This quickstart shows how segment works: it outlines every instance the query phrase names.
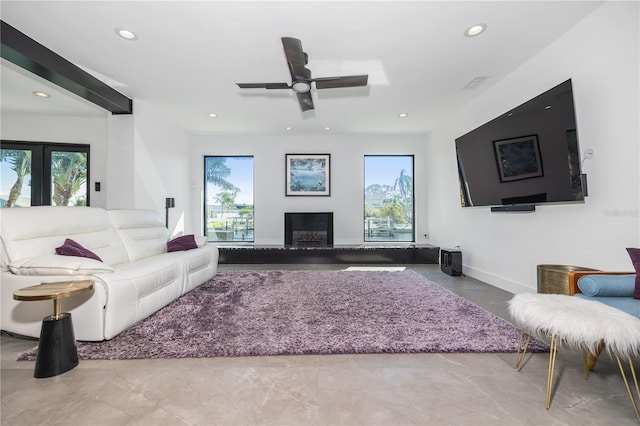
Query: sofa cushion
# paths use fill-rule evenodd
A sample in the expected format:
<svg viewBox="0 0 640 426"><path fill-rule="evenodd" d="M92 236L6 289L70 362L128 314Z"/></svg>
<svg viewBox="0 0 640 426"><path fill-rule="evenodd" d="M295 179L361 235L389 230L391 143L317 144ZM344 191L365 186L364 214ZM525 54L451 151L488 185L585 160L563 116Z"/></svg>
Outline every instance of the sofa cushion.
<svg viewBox="0 0 640 426"><path fill-rule="evenodd" d="M195 236L195 240L198 247L200 248L206 246L208 243L208 239L206 236L202 236L198 235L199 236Z"/></svg>
<svg viewBox="0 0 640 426"><path fill-rule="evenodd" d="M83 257L93 259L102 262L101 258L91 251L87 249L75 241L70 239L66 239L62 246L57 247L55 250L57 255L72 256Z"/></svg>
<svg viewBox="0 0 640 426"><path fill-rule="evenodd" d="M166 253L165 254L149 257L133 262L116 266L115 271L120 274L128 277L135 288L138 299L151 295L163 287L175 287L169 292L176 297L164 300L160 306L163 306L181 295L181 280L184 279L184 266L179 262L172 260L171 255ZM166 296L158 296L162 299Z"/></svg>
<svg viewBox="0 0 640 426"><path fill-rule="evenodd" d="M166 253L168 237L168 231L165 225L163 217L159 212L151 210L142 210L120 209L107 211L113 225L121 239L131 262L148 257Z"/></svg>
<svg viewBox="0 0 640 426"><path fill-rule="evenodd" d="M588 296L609 297L632 297L635 285L635 275L601 275L586 275L581 277L577 283L578 287L582 293Z"/></svg>
<svg viewBox="0 0 640 426"><path fill-rule="evenodd" d="M636 248L626 248L629 254L635 270L636 271L635 286L633 294L633 298L640 299L640 249Z"/></svg>
<svg viewBox="0 0 640 426"><path fill-rule="evenodd" d="M13 262L8 265L9 270L13 273L17 275L45 276L50 275L60 276L67 275L91 275L96 273L111 272L115 269L104 263L90 258L71 256L46 255L27 258Z"/></svg>
<svg viewBox="0 0 640 426"><path fill-rule="evenodd" d="M194 249L198 247L198 245L193 234L189 234L174 238L167 242L167 252L184 251Z"/></svg>
<svg viewBox="0 0 640 426"><path fill-rule="evenodd" d="M93 252L109 265L114 265L128 261L127 253L110 220L105 210L97 207L35 206L24 208L0 209L0 233L3 245L2 256L3 266L19 260L39 256L54 255L56 247L62 245L66 238L72 239Z"/></svg>
<svg viewBox="0 0 640 426"><path fill-rule="evenodd" d="M593 297L589 296L579 293L578 293L573 296L587 300L596 301L603 303L607 305L621 310L640 319L640 300L635 299L631 297Z"/></svg>
<svg viewBox="0 0 640 426"><path fill-rule="evenodd" d="M219 255L218 249L215 245L210 244L192 250L171 252L166 254L173 262L178 260L185 266L186 278L183 289L183 294L188 292L209 279L214 275Z"/></svg>

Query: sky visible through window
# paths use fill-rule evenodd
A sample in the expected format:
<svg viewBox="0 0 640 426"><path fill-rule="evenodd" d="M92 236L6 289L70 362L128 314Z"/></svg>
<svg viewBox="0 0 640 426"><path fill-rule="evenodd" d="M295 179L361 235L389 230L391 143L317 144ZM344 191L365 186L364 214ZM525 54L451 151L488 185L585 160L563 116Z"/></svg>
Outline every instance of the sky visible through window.
<svg viewBox="0 0 640 426"><path fill-rule="evenodd" d="M380 184L393 185L403 169L410 174L413 172L412 157L405 155L379 155L381 156L373 155L369 156L365 156L365 187L374 184Z"/></svg>
<svg viewBox="0 0 640 426"><path fill-rule="evenodd" d="M254 164L253 157L248 156L244 157L239 156L237 157L230 156L226 158L225 165L231 170L231 174L228 177L224 178L235 186L240 189L235 199L236 204L253 204L253 176L254 172L253 168ZM213 191L208 191L209 204L215 204L218 202L215 199L216 193L216 189L211 190ZM213 184L207 184L212 188L216 188Z"/></svg>
<svg viewBox="0 0 640 426"><path fill-rule="evenodd" d="M403 155L365 156L365 185L378 184L382 184L393 185L403 169L408 173L412 173L412 157ZM231 169L231 174L226 179L240 189L236 199L236 204L253 204L253 168L254 164L252 157L230 157L226 158L226 166ZM209 199L214 198L215 194L209 193Z"/></svg>
<svg viewBox="0 0 640 426"><path fill-rule="evenodd" d="M16 172L12 170L9 162L6 159L2 161L0 168L1 173L0 180L1 178L0 194L1 194L7 197L13 185L15 184L17 176ZM29 178L25 179L25 183L23 184L21 192L20 197L31 198L30 174Z"/></svg>

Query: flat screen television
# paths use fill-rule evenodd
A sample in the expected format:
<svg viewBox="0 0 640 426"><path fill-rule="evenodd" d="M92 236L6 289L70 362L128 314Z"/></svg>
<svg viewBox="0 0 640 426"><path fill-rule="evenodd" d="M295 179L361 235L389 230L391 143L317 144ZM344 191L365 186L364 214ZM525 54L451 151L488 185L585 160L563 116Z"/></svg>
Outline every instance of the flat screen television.
<svg viewBox="0 0 640 426"><path fill-rule="evenodd" d="M460 186L461 205L465 207L482 206L506 206L514 206L513 210L527 210L521 207L547 203L584 202L583 185L580 167L580 155L576 125L572 83L570 79L460 137L455 140Z"/></svg>

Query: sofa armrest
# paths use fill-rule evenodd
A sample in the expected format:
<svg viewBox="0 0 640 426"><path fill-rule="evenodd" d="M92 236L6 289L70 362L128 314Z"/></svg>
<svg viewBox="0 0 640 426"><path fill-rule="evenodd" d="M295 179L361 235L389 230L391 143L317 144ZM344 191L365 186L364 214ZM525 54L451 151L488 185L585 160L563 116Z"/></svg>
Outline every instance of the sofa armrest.
<svg viewBox="0 0 640 426"><path fill-rule="evenodd" d="M573 295L581 292L577 284L579 279L583 276L588 275L627 275L631 274L635 275L635 272L623 272L591 271L570 271L568 273L569 295Z"/></svg>

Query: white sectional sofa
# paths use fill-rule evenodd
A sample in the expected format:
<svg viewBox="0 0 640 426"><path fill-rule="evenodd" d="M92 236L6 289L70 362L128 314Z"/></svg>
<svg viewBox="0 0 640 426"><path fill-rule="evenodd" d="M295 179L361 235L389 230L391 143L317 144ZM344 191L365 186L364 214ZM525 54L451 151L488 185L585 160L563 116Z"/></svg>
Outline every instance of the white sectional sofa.
<svg viewBox="0 0 640 426"><path fill-rule="evenodd" d="M109 210L93 207L41 207L4 209L0 210L1 266L0 299L0 328L5 331L39 338L42 318L52 314L52 301L15 301L12 296L15 290L40 283L88 279L95 282L94 290L85 294L62 299L62 311L71 313L76 340L97 341L110 339L216 275L218 262L218 248L201 240L197 248L185 251L167 252L168 233L161 214L151 210ZM63 244L67 238L75 241L101 258L102 262L82 257L57 255L54 250Z"/></svg>

